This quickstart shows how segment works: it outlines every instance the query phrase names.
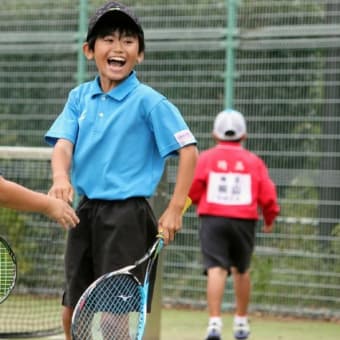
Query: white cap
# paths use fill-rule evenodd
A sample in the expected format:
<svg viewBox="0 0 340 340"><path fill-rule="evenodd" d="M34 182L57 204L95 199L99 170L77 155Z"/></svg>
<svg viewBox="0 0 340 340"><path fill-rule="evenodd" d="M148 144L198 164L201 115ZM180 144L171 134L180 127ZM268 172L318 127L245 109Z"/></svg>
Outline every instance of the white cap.
<svg viewBox="0 0 340 340"><path fill-rule="evenodd" d="M229 141L241 139L246 133L246 123L244 117L240 112L233 110L226 110L219 113L215 118L213 132L214 136L221 140Z"/></svg>

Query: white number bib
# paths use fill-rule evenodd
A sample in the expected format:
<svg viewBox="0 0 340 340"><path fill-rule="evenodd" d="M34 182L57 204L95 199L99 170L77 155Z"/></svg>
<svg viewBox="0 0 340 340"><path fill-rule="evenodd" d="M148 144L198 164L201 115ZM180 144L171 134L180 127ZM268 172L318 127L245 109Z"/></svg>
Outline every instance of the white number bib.
<svg viewBox="0 0 340 340"><path fill-rule="evenodd" d="M251 204L252 199L251 190L251 177L249 174L229 173L221 173L211 172L209 176L208 188L207 195L207 202L224 205L247 205Z"/></svg>

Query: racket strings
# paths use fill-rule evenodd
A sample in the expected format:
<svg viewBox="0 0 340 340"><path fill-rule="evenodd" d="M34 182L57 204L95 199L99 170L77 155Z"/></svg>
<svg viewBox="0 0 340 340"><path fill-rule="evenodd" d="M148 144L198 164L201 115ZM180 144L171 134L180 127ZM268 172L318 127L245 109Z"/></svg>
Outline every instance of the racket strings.
<svg viewBox="0 0 340 340"><path fill-rule="evenodd" d="M16 266L13 260L11 254L10 256L9 251L1 242L0 244L0 300L7 296L12 289L14 285L16 273Z"/></svg>
<svg viewBox="0 0 340 340"><path fill-rule="evenodd" d="M110 340L135 340L142 307L143 291L137 281L131 275L123 274L107 277L96 284L75 311L75 319L73 325L73 334L75 339L84 340Z"/></svg>

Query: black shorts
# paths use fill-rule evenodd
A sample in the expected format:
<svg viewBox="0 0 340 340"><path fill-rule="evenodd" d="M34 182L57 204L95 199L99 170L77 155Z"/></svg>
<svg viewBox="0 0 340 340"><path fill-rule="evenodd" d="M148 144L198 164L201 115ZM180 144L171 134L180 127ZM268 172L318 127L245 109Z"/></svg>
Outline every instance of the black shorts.
<svg viewBox="0 0 340 340"><path fill-rule="evenodd" d="M204 269L204 273L206 274L208 269L214 267L220 267L226 269L230 275L231 267L236 267L239 273L245 273L249 268L254 248L255 239L256 221L254 220L237 219L211 216L200 216L201 223L200 230L200 238Z"/></svg>
<svg viewBox="0 0 340 340"><path fill-rule="evenodd" d="M90 284L101 275L134 263L137 260L143 256L156 239L157 231L157 222L150 206L146 199L140 197L114 201L82 199L76 211L81 221L75 228L69 231L66 247L65 260L65 287L62 304L74 308L81 295ZM149 311L150 308L156 269L150 277ZM144 272L141 268L133 273L142 283L144 276Z"/></svg>

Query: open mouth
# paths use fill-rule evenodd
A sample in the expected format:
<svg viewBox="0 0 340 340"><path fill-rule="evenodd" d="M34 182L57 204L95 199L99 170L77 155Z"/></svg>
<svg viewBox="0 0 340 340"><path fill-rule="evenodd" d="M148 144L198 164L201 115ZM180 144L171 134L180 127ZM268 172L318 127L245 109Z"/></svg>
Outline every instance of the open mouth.
<svg viewBox="0 0 340 340"><path fill-rule="evenodd" d="M108 60L108 64L112 66L117 66L121 67L125 65L126 61L122 58L109 58Z"/></svg>

